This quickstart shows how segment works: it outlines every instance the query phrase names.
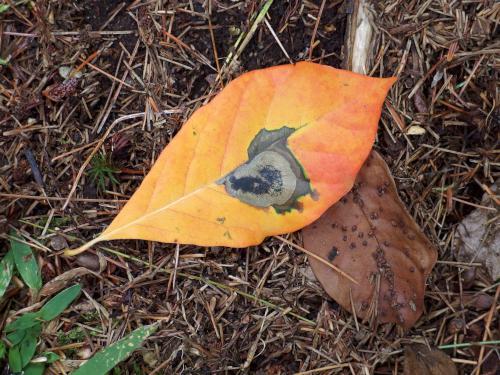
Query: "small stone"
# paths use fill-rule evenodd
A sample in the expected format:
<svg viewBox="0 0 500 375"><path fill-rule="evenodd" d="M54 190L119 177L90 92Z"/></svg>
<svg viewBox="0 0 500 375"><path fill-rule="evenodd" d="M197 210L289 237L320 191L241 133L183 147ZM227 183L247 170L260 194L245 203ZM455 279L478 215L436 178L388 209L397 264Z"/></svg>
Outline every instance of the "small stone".
<svg viewBox="0 0 500 375"><path fill-rule="evenodd" d="M55 235L57 236L52 237L50 241L50 247L56 251L59 251L63 249L68 248L68 244L65 238L59 235Z"/></svg>
<svg viewBox="0 0 500 375"><path fill-rule="evenodd" d="M470 267L472 268L468 268L462 273L463 279L463 285L464 289L470 289L473 285L475 281L476 277L476 268L474 267Z"/></svg>
<svg viewBox="0 0 500 375"><path fill-rule="evenodd" d="M455 334L461 332L465 326L465 321L464 323L463 319L457 318L453 318L448 324L448 330L449 334Z"/></svg>
<svg viewBox="0 0 500 375"><path fill-rule="evenodd" d="M494 299L493 297L489 295L484 293L480 293L474 300L474 308L478 311L482 311L486 310L490 308L492 304Z"/></svg>

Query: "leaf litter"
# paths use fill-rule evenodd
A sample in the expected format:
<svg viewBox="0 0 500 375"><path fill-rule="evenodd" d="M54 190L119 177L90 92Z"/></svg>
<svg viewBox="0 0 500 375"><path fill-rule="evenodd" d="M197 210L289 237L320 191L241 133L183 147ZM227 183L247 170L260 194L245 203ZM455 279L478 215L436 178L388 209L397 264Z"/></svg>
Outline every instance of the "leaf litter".
<svg viewBox="0 0 500 375"><path fill-rule="evenodd" d="M370 325L358 321L328 298L319 284L308 277L306 255L273 237L255 249L235 251L140 242L119 242L103 250L107 265L101 281L88 275L78 279L94 303L110 311L110 320L96 316L91 303L77 305L76 315L65 315L63 335L79 324L102 335L72 342L74 348L105 347L139 326L162 321L151 345L160 361L151 368L136 354L122 368L141 367L145 372L216 371L237 371L252 346L256 348L249 370L256 373L289 373L319 369L323 371L386 374L403 368L405 343L425 340L444 349L463 373L474 373L481 361L481 371L491 371L499 358L492 344L474 344L498 339L498 317L491 311L497 286L478 262L460 262L454 257L457 224L480 204L483 193L498 177L497 111L494 106L497 72L492 69L497 48L493 37L498 6L495 2L415 1L407 3L388 0L375 3L375 31L369 73L376 76L398 76L382 115L376 146L390 167L401 197L414 219L438 248L440 258L429 278L425 298L425 314L409 332L403 333L390 324L371 331ZM349 2L326 2L319 18L322 1L272 2L267 23L262 21L232 67L217 81L216 54L221 67L240 34L245 35L262 7L262 2L210 2L210 9L195 1L182 3L123 3L115 0L106 2L38 2L35 9L14 2L2 13L0 55L7 64L0 66L0 230L7 231L10 224L22 229L27 242L48 246L53 235L86 242L102 230L130 196L161 151L190 114L230 79L245 71L289 62L273 36L272 29L293 62L308 58L310 45L314 46L311 56L314 61L341 68L343 36L352 7ZM80 168L104 135L102 131L117 121L97 151L112 152L112 137L126 137L131 144L124 153L112 157L113 166L126 172L119 175L120 184L99 192L86 172L76 179ZM87 59L75 95L51 103L40 92L59 81L57 69L62 66L76 67ZM70 269L77 260L65 260L34 249L42 262L43 282ZM56 333L46 333L42 342L62 356L50 366L58 373L78 361L73 349L60 348ZM14 278L0 303L2 313L23 310L29 299ZM31 149L44 183L44 191L36 182L22 150ZM486 294L492 302L489 310L472 308L462 302ZM401 130L415 125L426 129L425 134L408 136ZM61 209L74 183L77 188L65 210ZM300 245L297 233L286 238ZM154 36L152 46L142 41L149 41L148 32Z"/></svg>

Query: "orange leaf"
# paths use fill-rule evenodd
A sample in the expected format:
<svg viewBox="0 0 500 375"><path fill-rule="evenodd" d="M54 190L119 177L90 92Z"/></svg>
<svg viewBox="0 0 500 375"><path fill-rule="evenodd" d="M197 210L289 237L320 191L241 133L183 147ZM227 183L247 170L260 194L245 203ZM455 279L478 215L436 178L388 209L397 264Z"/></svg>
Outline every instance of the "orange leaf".
<svg viewBox="0 0 500 375"><path fill-rule="evenodd" d="M384 98L394 79L373 78L312 63L304 62L294 65L287 65L249 72L232 81L207 105L196 111L162 153L141 185L111 224L100 236L70 254L82 251L99 241L117 239L142 239L173 243L186 243L207 246L244 247L260 243L266 236L295 231L312 222L351 188L356 175L372 146Z"/></svg>
<svg viewBox="0 0 500 375"><path fill-rule="evenodd" d="M330 208L316 222L302 230L304 247L318 256L329 260L333 265L352 276L359 284L353 283L313 257L308 256L313 271L327 293L346 309L352 312L353 306L358 317L380 323L393 322L409 329L422 314L425 282L437 259L437 251L408 213L398 196L394 181L386 164L380 155L373 151L361 169L351 192Z"/></svg>

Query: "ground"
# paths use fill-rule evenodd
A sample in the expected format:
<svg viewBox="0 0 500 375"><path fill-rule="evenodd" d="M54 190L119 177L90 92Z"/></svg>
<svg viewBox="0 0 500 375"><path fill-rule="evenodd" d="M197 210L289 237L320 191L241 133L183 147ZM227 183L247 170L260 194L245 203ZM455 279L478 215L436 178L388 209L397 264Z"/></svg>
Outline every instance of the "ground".
<svg viewBox="0 0 500 375"><path fill-rule="evenodd" d="M7 1L9 7L0 18L0 132L0 256L8 250L8 233L15 227L36 252L45 283L77 265L101 271L101 276L85 275L78 279L89 296L110 314L105 318L83 297L55 324L44 331L40 347L56 351L65 358L51 373L67 371L88 352L104 347L140 325L161 321L159 330L131 358L119 366L121 373L191 374L226 373L286 374L324 368L314 373L401 374L404 343L423 341L435 346L498 339L499 319L488 313L497 310L498 287L479 263L461 263L455 259L457 224L481 203L482 196L499 176L498 45L499 4L492 0L474 1L379 0L374 7L376 32L370 75L399 77L384 107L375 147L389 164L401 196L412 215L439 250L439 260L428 281L424 314L415 327L405 332L393 325L372 327L369 322L356 326L352 317L327 296L311 274L305 255L275 238L248 249L201 248L137 241L116 241L76 259L62 257L58 251L67 245L75 247L102 231L139 184L159 154L193 111L217 93L226 82L247 70L308 59L341 68L344 55L344 36L352 1L275 0L247 45L238 44L239 35L248 35L265 1L96 1ZM445 352L457 363L460 374L472 374L481 362L481 374L495 374L499 353L490 346L452 347ZM19 279L0 302L0 324L12 313L28 306L29 298ZM63 67L79 70L68 79ZM287 237L300 244L300 232ZM222 84L215 78L222 73Z"/></svg>

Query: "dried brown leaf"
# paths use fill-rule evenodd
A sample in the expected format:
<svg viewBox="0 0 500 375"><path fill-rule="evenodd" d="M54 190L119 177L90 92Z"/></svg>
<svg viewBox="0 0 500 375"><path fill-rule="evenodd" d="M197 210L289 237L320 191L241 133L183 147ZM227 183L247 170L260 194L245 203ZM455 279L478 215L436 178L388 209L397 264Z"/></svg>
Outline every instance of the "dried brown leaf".
<svg viewBox="0 0 500 375"><path fill-rule="evenodd" d="M67 286L71 282L76 278L83 276L90 273L96 275L95 273L88 269L83 267L79 267L67 271L60 275L56 277L44 285L40 292L40 296L43 297L49 296L61 290Z"/></svg>
<svg viewBox="0 0 500 375"><path fill-rule="evenodd" d="M429 349L426 345L420 344L413 344L405 347L404 375L458 375L458 373L455 365L449 357L443 352L437 349Z"/></svg>
<svg viewBox="0 0 500 375"><path fill-rule="evenodd" d="M317 221L303 230L304 247L329 261L358 280L357 285L340 276L324 264L309 256L309 261L316 276L328 294L347 310L351 311L353 305L358 317L380 323L395 322L406 328L411 327L422 313L425 282L437 258L437 251L408 213L398 196L394 181L386 164L380 155L373 151L358 174L353 190L332 207Z"/></svg>

